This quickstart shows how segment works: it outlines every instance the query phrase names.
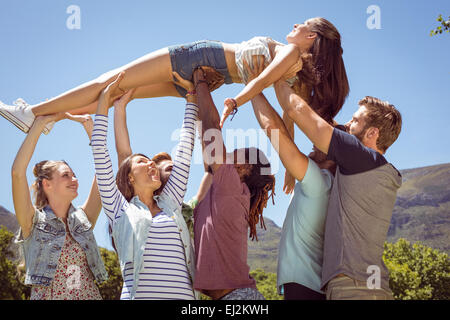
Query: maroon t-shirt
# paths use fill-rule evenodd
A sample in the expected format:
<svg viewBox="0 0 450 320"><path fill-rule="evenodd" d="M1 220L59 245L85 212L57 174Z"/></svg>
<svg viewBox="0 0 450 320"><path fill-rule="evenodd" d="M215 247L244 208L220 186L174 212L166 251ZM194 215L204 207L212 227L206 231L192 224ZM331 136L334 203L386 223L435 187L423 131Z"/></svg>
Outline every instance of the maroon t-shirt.
<svg viewBox="0 0 450 320"><path fill-rule="evenodd" d="M247 256L248 224L247 219L250 206L250 193L246 184L241 182L234 165L223 165L215 172L212 185L205 197L194 210L194 235L196 262L196 270L194 282L194 288L198 290L207 290L230 289L256 287L254 279L250 277Z"/></svg>

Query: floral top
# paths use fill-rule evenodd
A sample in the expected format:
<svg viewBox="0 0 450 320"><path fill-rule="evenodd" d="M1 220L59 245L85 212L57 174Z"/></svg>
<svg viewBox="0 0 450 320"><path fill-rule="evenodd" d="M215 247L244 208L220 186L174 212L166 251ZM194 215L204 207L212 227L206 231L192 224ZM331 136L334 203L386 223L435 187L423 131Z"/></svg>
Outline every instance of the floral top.
<svg viewBox="0 0 450 320"><path fill-rule="evenodd" d="M73 239L69 232L66 232L66 236L63 248L62 248L54 278L49 286L40 286L36 285L32 286L31 295L31 300L102 300L99 290L94 281L94 277L90 269L84 252L80 245Z"/></svg>

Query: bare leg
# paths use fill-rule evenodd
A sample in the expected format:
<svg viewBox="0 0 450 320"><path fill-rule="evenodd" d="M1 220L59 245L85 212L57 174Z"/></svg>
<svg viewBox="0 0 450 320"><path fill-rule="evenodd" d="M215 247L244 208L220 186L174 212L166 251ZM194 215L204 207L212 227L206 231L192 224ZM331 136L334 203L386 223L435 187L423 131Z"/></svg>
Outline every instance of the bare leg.
<svg viewBox="0 0 450 320"><path fill-rule="evenodd" d="M175 88L172 82L165 82L161 83L139 87L137 88L132 97L132 99L152 98L157 97L166 97L168 96L181 97L177 90ZM98 101L95 101L84 107L76 109L70 111L71 114L76 115L90 113L88 114L93 114L96 112Z"/></svg>
<svg viewBox="0 0 450 320"><path fill-rule="evenodd" d="M125 75L120 85L121 89L125 91L134 88L159 83L172 81L172 71L170 58L168 49L164 48L146 55L126 65L106 73L96 79L81 85L54 98L36 105L32 107L32 111L35 116L52 114L58 112L74 110L73 114L78 114L79 110L75 111L74 109L89 108L84 111L92 109L92 103L97 101L100 93L106 86L114 80L121 71L125 71ZM162 96L158 92L152 91L155 96Z"/></svg>

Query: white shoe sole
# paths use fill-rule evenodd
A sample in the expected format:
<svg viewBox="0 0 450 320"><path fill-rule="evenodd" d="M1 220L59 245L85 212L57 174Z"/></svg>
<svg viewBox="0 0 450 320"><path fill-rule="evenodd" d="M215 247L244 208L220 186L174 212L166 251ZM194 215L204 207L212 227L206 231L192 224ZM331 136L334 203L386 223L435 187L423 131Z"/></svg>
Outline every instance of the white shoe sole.
<svg viewBox="0 0 450 320"><path fill-rule="evenodd" d="M28 133L30 128L28 125L16 117L11 113L5 110L0 110L0 115L17 127L19 129L25 133ZM47 124L42 131L45 135L48 135L53 126L54 122L50 122L52 123ZM5 104L0 101L0 105L4 105Z"/></svg>
<svg viewBox="0 0 450 320"><path fill-rule="evenodd" d="M1 110L0 108L0 115L13 124L19 129L25 133L28 133L30 127L19 119L9 112L5 110Z"/></svg>

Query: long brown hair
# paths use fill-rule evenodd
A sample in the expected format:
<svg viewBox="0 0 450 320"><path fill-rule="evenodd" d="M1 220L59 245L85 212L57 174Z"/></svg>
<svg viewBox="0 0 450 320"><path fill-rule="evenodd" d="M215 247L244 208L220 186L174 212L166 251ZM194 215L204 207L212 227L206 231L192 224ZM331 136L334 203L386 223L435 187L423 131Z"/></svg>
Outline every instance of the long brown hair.
<svg viewBox="0 0 450 320"><path fill-rule="evenodd" d="M308 102L315 111L325 120L330 123L341 109L349 92L349 85L343 58L342 59L343 50L341 46L341 38L340 34L334 25L324 18L319 17L308 20L308 24L310 31L318 34L308 53L302 55L303 64L303 68L298 72L298 76L301 83L307 85L310 92Z"/></svg>
<svg viewBox="0 0 450 320"><path fill-rule="evenodd" d="M263 216L263 211L267 204L269 198L272 197L272 201L274 205L274 201L273 197L275 194L275 176L272 174L268 174L270 171L270 164L263 152L257 148L256 151L256 161L250 161L251 150L255 148L245 148L245 162L252 164L250 173L240 178L248 186L250 193L250 211L247 219L250 230L249 236L252 240L257 239L256 225L260 222L260 227L266 229L266 228Z"/></svg>
<svg viewBox="0 0 450 320"><path fill-rule="evenodd" d="M36 209L41 209L48 204L48 199L44 191L42 183L43 179L52 180L52 175L57 169L60 165L67 165L70 169L70 166L63 160L58 161L50 160L45 160L36 164L33 169L33 173L36 178L31 187L33 193L35 205Z"/></svg>
<svg viewBox="0 0 450 320"><path fill-rule="evenodd" d="M134 188L131 183L129 177L132 167L132 162L133 158L137 156L141 156L146 158L150 160L146 155L139 153L133 154L124 159L120 165L118 172L116 176L116 184L119 190L128 202L133 198L134 194ZM112 246L117 253L117 251L114 240L112 236L112 228L110 223L108 226L108 232L111 238Z"/></svg>
<svg viewBox="0 0 450 320"><path fill-rule="evenodd" d="M133 158L137 156L141 156L146 158L150 160L146 155L139 153L133 154L124 159L120 165L118 172L116 176L116 184L119 190L128 202L133 198L134 194L134 188L131 183L129 177L132 167L132 162Z"/></svg>

